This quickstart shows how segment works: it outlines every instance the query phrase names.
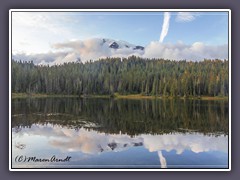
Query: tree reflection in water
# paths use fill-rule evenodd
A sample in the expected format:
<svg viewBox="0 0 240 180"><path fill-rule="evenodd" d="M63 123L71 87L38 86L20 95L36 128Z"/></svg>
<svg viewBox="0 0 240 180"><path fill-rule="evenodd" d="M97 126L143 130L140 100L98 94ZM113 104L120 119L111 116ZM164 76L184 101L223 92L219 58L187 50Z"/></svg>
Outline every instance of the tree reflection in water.
<svg viewBox="0 0 240 180"><path fill-rule="evenodd" d="M83 127L96 130L100 132L119 134L119 132L131 135L136 135L144 133L155 134L159 134L177 132L200 132L206 134L212 134L216 135L223 134L228 135L228 101L213 101L191 100L152 100L102 99L95 99L91 98L87 99L73 98L34 98L32 99L13 99L12 104L12 128L30 127L34 124L44 124L49 123L77 129Z"/></svg>

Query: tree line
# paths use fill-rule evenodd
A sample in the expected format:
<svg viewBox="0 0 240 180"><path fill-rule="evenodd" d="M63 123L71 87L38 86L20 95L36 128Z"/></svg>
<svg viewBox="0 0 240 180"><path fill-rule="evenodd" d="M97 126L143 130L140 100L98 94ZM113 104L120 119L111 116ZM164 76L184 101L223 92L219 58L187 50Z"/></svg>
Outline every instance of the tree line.
<svg viewBox="0 0 240 180"><path fill-rule="evenodd" d="M149 59L132 56L127 58L107 58L96 61L70 63L66 63L62 65L44 66L34 65L33 61L28 62L24 61L16 61L12 60L12 92L17 93L40 93L66 95L112 95L118 93L123 95L132 94L137 94L157 96L228 96L229 92L229 71L228 73L229 64L228 60L205 60L197 62L187 61L175 61L160 59Z"/></svg>

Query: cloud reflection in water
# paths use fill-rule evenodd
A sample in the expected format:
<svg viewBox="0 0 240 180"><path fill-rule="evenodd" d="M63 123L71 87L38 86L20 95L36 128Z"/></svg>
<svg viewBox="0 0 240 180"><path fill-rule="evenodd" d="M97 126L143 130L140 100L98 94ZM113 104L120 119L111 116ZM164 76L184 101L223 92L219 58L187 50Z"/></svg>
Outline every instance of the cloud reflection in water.
<svg viewBox="0 0 240 180"><path fill-rule="evenodd" d="M15 133L13 131L13 136L22 136L22 134L26 134L30 136L43 136L49 138L48 144L63 151L76 152L80 151L81 152L89 154L103 153L104 152L114 151L116 152L125 150L131 147L138 146L144 146L150 152L158 152L159 157L162 156L160 152L164 150L168 152L174 150L175 150L177 154L181 154L185 150L190 150L195 153L205 152L212 151L219 151L227 153L228 149L228 137L223 135L216 137L213 135L204 135L200 133L178 133L178 132L170 134L156 135L145 134L134 136L130 136L126 134L108 134L87 129L82 128L77 131L74 129L70 129L55 125L38 125L34 124L31 128L23 128L22 131Z"/></svg>

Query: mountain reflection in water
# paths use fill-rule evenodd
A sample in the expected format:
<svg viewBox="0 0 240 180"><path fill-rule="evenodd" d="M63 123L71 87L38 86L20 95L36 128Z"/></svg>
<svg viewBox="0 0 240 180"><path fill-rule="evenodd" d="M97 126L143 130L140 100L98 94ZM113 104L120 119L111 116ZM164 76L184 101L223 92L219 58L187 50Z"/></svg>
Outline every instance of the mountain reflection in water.
<svg viewBox="0 0 240 180"><path fill-rule="evenodd" d="M156 167L160 168L177 167L209 167L226 168L228 163L228 102L222 101L199 101L167 100L120 100L98 99L58 98L41 98L37 99L14 99L12 103L12 136L13 156L17 154L47 156L48 154L65 155L73 155L73 160L69 165L79 165L79 167L86 167L100 165L104 167L110 165L118 165L121 167ZM20 144L25 146L23 149L16 147ZM12 163L17 167L19 167L17 163Z"/></svg>

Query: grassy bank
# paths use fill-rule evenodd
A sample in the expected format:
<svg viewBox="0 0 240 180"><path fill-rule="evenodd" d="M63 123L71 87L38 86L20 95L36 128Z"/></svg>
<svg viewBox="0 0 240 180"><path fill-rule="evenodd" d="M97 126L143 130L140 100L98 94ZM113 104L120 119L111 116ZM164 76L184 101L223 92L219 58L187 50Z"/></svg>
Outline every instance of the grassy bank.
<svg viewBox="0 0 240 180"><path fill-rule="evenodd" d="M122 95L116 94L115 93L114 98L119 98L119 99L123 98L124 99L193 99L198 100L196 99L203 100L228 100L228 97L224 97L214 96L216 97L208 96L203 96L199 97L193 96L185 97L181 97L165 96L147 96L139 94L129 95Z"/></svg>
<svg viewBox="0 0 240 180"><path fill-rule="evenodd" d="M38 98L53 97L79 97L78 95L65 95L63 94L64 95L58 94L44 94L36 93L38 94L34 93L29 94L27 93L12 93L12 98ZM80 97L83 98L110 98L110 96L108 95L81 95Z"/></svg>
<svg viewBox="0 0 240 180"><path fill-rule="evenodd" d="M24 93L12 93L12 98L36 98L51 97L79 97L76 95L65 95L49 94L40 94L30 93L32 94Z"/></svg>
<svg viewBox="0 0 240 180"><path fill-rule="evenodd" d="M163 96L149 96L138 94L121 95L117 93L116 92L113 96L107 95L81 95L80 97L83 98L106 98L125 99L187 99L212 100L228 100L228 97L224 97L214 96L216 97L209 96L205 96L197 97L193 96L185 97L181 97ZM48 94L35 94L33 93L29 94L25 93L12 93L12 98L34 98L53 97L79 97L78 95L66 95Z"/></svg>

